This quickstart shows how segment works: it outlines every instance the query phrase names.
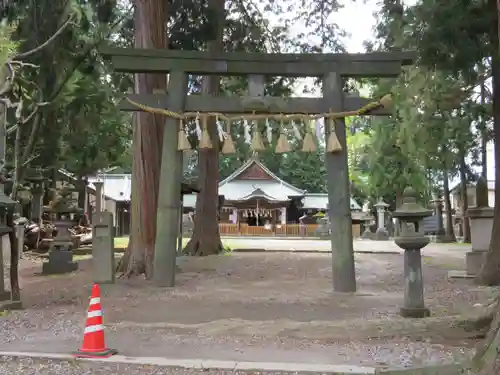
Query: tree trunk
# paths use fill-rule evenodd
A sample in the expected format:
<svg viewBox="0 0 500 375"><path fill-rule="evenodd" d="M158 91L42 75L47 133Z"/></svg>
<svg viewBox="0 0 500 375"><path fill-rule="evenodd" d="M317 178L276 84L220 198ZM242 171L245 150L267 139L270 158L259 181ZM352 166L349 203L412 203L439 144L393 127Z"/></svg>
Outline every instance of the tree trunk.
<svg viewBox="0 0 500 375"><path fill-rule="evenodd" d="M446 215L446 226L445 230L446 236L456 242L456 239L453 227L453 218L451 204L450 196L449 179L449 175L446 169L443 172L443 193L444 203Z"/></svg>
<svg viewBox="0 0 500 375"><path fill-rule="evenodd" d="M497 4L496 0L489 0L490 5L494 11L495 17L494 24L490 33L491 43L495 48L495 52L492 55L492 74L493 118L494 150L495 165L500 165L500 60L499 51L500 53L498 32L500 32L500 26L496 23L499 22ZM494 207L494 219L489 251L486 256L486 259L479 273L476 278L476 283L483 285L500 285L500 204L496 203ZM495 168L495 202L500 202L500 168Z"/></svg>
<svg viewBox="0 0 500 375"><path fill-rule="evenodd" d="M468 194L466 174L466 170L465 153L461 153L459 173L460 173L461 196L462 200L462 221L463 243L471 243L471 234L469 218L467 217L468 203Z"/></svg>
<svg viewBox="0 0 500 375"><path fill-rule="evenodd" d="M483 115L481 118L481 144L480 148L481 154L481 176L487 181L487 143L488 139L487 122ZM484 82L480 85L480 97L481 105L484 106L486 101L486 90Z"/></svg>
<svg viewBox="0 0 500 375"><path fill-rule="evenodd" d="M500 348L500 298L496 298L493 316L490 327L485 339L477 349L472 362L475 375L496 375L500 373L500 360L498 348ZM489 316L484 319L488 320L490 316Z"/></svg>
<svg viewBox="0 0 500 375"><path fill-rule="evenodd" d="M490 32L490 42L493 47L492 62L493 121L495 165L500 165L500 55L499 57L500 49L500 18L499 14L500 8L500 4L499 0L489 0L489 4L494 15L492 25ZM495 375L500 374L500 298L497 298L496 304L495 315L488 334L481 348L478 349L474 358L474 369L477 375ZM500 285L500 204L495 204L492 237L490 243L490 247L483 265L475 281L485 285ZM500 196L500 168L495 168L495 202L499 202Z"/></svg>
<svg viewBox="0 0 500 375"><path fill-rule="evenodd" d="M21 300L19 280L18 270L19 266L19 255L17 243L16 232L14 224L13 213L11 209L6 216L6 225L12 229L8 234L10 245L10 275L11 297L12 301L19 301Z"/></svg>
<svg viewBox="0 0 500 375"><path fill-rule="evenodd" d="M220 144L216 127L215 118L211 118L208 125L208 130L214 147L210 149L202 149L198 151L199 174L198 175L198 186L201 191L198 195L196 204L193 233L191 238L184 250L189 255L203 256L220 253L223 248L220 237L218 222L218 206L219 160ZM216 18L214 21L214 30L215 40L209 44L208 50L212 52L218 52L223 51L223 34L225 18L224 9L224 0L211 0L211 5ZM220 77L216 76L205 76L203 80L202 90L203 94L216 95L220 94Z"/></svg>
<svg viewBox="0 0 500 375"><path fill-rule="evenodd" d="M144 273L147 279L152 277L155 236L156 236L156 217L161 155L163 136L164 117L140 112L135 115L136 122L133 132L133 157L132 180L131 215L131 233L128 247L125 254L117 269L124 272L127 277ZM167 2L162 0L135 0L135 48L155 48L164 49L168 48L167 37ZM166 90L166 75L136 74L135 79L135 93L152 93L154 89Z"/></svg>

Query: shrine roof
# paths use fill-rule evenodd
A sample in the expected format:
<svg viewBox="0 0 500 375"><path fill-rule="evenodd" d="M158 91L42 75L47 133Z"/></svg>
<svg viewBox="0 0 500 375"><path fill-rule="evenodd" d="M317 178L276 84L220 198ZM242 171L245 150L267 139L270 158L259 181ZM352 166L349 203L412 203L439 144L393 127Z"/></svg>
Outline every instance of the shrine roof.
<svg viewBox="0 0 500 375"><path fill-rule="evenodd" d="M235 201L247 200L256 197L261 194L263 198L275 201L287 201L293 196L299 197L304 195L305 191L294 186L281 179L272 172L259 160L256 155L246 162L239 168L219 184L219 194L224 196L226 200ZM248 174L252 172L257 172L253 177ZM246 172L248 176L245 177Z"/></svg>
<svg viewBox="0 0 500 375"><path fill-rule="evenodd" d="M261 198L271 202L281 202L289 200L288 196L280 195L279 197L275 197L268 194L260 188L257 188L249 194L241 197L237 200L242 201L247 201L251 199L256 199Z"/></svg>

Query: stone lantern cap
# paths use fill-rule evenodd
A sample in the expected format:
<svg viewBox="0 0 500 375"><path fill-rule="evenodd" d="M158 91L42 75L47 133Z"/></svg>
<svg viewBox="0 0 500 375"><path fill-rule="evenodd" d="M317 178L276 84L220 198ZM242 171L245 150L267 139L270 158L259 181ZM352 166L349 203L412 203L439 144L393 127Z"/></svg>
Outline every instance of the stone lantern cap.
<svg viewBox="0 0 500 375"><path fill-rule="evenodd" d="M390 205L386 203L381 199L375 204L374 203L374 207L378 209L379 208L386 208L390 206Z"/></svg>
<svg viewBox="0 0 500 375"><path fill-rule="evenodd" d="M417 203L417 192L411 187L407 187L403 193L403 201L402 205L397 208L393 213L393 217L397 218L416 219L427 217L432 215L433 211L426 208Z"/></svg>
<svg viewBox="0 0 500 375"><path fill-rule="evenodd" d="M18 203L9 197L3 192L3 189L0 189L0 208L9 208L13 207Z"/></svg>

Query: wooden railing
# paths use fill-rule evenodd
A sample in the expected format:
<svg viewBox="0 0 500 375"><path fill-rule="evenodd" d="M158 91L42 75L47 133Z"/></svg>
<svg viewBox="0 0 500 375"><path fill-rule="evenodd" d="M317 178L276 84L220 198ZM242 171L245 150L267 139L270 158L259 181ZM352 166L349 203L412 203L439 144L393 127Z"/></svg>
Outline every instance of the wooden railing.
<svg viewBox="0 0 500 375"><path fill-rule="evenodd" d="M262 236L267 237L271 236L308 237L313 237L317 236L316 231L319 225L317 224L310 224L302 226L298 224L287 224L275 225L274 230L261 226L250 226L247 224L241 224L219 223L219 229L221 236ZM358 237L360 233L358 224L353 224L353 236Z"/></svg>

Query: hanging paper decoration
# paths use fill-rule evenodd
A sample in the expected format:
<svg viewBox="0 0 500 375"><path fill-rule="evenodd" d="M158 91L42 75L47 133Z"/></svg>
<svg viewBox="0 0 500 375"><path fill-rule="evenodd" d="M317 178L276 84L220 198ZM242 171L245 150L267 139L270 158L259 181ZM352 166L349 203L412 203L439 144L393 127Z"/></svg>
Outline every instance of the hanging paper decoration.
<svg viewBox="0 0 500 375"><path fill-rule="evenodd" d="M195 131L199 142L201 140L202 134L202 130L200 124L200 120L199 113L198 113L195 119Z"/></svg>
<svg viewBox="0 0 500 375"><path fill-rule="evenodd" d="M250 144L251 144L252 141L250 131L250 127L248 121L249 120L243 119L243 123L244 133L245 143Z"/></svg>
<svg viewBox="0 0 500 375"><path fill-rule="evenodd" d="M236 153L236 152L233 140L230 132L231 122L232 121L228 120L227 123L226 135L221 152L224 154L232 154Z"/></svg>
<svg viewBox="0 0 500 375"><path fill-rule="evenodd" d="M322 122L324 120L317 118L313 121L315 121L315 126L316 138L318 139L322 139L323 132L322 125L323 125Z"/></svg>
<svg viewBox="0 0 500 375"><path fill-rule="evenodd" d="M266 124L265 122L266 131L266 135L268 143L271 144L272 142L272 128L270 122L268 118L266 118Z"/></svg>
<svg viewBox="0 0 500 375"><path fill-rule="evenodd" d="M221 143L225 141L224 140L226 136L226 134L223 129L221 122L220 122L218 117L216 117L216 124L217 130L219 137L219 139Z"/></svg>
<svg viewBox="0 0 500 375"><path fill-rule="evenodd" d="M330 134L327 141L327 146L326 150L327 152L334 153L342 151L342 147L336 134L335 127L335 121L330 118L326 121L328 121L329 131L330 129Z"/></svg>
<svg viewBox="0 0 500 375"><path fill-rule="evenodd" d="M293 120L289 121L291 122L292 128L296 139L300 141L301 139L302 141L302 136L296 124Z"/></svg>
<svg viewBox="0 0 500 375"><path fill-rule="evenodd" d="M178 143L178 150L181 151L190 150L191 146L187 137L184 127L183 121L181 118L179 121Z"/></svg>
<svg viewBox="0 0 500 375"><path fill-rule="evenodd" d="M277 153L286 153L291 151L291 148L286 136L284 132L284 123L283 118L280 123L280 134L277 143L275 151Z"/></svg>
<svg viewBox="0 0 500 375"><path fill-rule="evenodd" d="M208 116L203 116L202 121L202 133L201 138L199 144L199 148L202 149L209 149L213 147L212 142L210 138L210 136L208 132Z"/></svg>

